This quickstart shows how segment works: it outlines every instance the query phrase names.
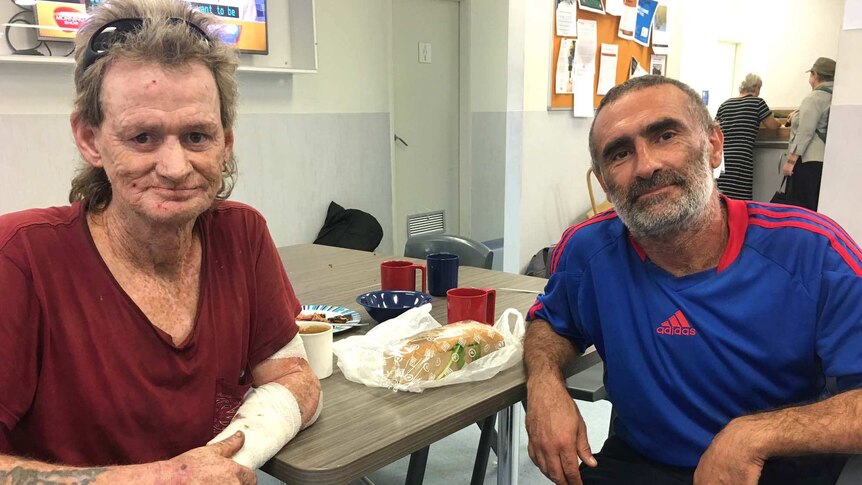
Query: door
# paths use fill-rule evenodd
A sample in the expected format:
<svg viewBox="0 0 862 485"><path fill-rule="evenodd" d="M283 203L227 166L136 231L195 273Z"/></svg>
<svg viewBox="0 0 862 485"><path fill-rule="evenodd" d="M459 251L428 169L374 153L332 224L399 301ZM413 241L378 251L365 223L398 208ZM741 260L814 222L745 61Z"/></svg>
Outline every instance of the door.
<svg viewBox="0 0 862 485"><path fill-rule="evenodd" d="M444 210L445 228L450 234L459 232L459 14L460 6L458 0L393 0L392 26L393 124L393 136L398 135L393 145L393 213L394 249L396 254L402 254L407 235L407 216Z"/></svg>
<svg viewBox="0 0 862 485"><path fill-rule="evenodd" d="M714 93L710 93L709 105L708 106L710 113L715 117L718 107L727 99L738 95L738 84L734 84L738 81L737 66L737 52L738 44L734 42L721 41L717 43L716 58L714 64L715 68L711 74Z"/></svg>

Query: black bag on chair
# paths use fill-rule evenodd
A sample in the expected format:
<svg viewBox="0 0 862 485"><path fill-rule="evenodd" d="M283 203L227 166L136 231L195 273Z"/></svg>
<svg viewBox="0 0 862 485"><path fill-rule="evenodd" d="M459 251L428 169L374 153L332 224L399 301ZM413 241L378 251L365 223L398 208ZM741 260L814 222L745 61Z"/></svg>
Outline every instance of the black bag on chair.
<svg viewBox="0 0 862 485"><path fill-rule="evenodd" d="M790 205L796 205L793 201L792 196L790 176L784 176L778 190L774 194L770 201L772 203Z"/></svg>
<svg viewBox="0 0 862 485"><path fill-rule="evenodd" d="M375 217L363 211L355 209L345 209L334 201L330 203L324 224L314 242L316 244L368 251L374 251L381 241L383 236L383 229Z"/></svg>

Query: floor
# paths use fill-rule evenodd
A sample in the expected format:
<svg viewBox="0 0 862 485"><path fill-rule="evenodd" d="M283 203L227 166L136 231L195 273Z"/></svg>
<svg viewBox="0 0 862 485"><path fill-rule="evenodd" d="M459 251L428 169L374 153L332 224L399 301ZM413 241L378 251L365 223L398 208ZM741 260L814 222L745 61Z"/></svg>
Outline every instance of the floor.
<svg viewBox="0 0 862 485"><path fill-rule="evenodd" d="M432 445L427 462L424 485L446 485L469 484L480 431L475 425L464 429ZM611 407L609 402L603 401L593 403L576 401L587 424L589 441L594 451L599 450L607 435ZM527 455L527 437L523 422L524 418L523 410L519 410L520 424L520 440L518 452L519 468L518 483L527 485L553 483L544 477ZM409 455L371 474L367 478L376 485L401 485L405 481ZM492 453L484 484L496 485L496 457ZM259 472L259 484L264 485L280 485L280 481ZM363 481L357 481L350 485L363 485Z"/></svg>

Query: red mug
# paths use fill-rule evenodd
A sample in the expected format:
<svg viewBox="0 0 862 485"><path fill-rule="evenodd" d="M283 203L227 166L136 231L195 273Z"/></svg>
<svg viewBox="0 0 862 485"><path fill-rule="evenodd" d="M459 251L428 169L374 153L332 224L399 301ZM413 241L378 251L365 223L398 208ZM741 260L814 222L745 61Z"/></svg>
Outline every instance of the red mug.
<svg viewBox="0 0 862 485"><path fill-rule="evenodd" d="M381 263L381 290L400 290L415 291L416 287L416 270L421 271L422 287L422 292L426 292L426 266L408 261L394 260Z"/></svg>
<svg viewBox="0 0 862 485"><path fill-rule="evenodd" d="M490 325L494 325L496 290L491 288L456 288L448 290L447 295L448 323L452 323L464 320L473 320Z"/></svg>

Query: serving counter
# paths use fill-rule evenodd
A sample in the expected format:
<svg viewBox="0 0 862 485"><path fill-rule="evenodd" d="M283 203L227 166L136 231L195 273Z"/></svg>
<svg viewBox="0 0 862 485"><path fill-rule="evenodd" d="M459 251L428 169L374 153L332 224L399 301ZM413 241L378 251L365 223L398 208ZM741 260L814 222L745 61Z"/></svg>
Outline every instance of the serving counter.
<svg viewBox="0 0 862 485"><path fill-rule="evenodd" d="M768 202L778 188L782 180L781 169L787 149L790 129L782 127L777 129L760 128L754 147L754 177L753 200L758 201Z"/></svg>

